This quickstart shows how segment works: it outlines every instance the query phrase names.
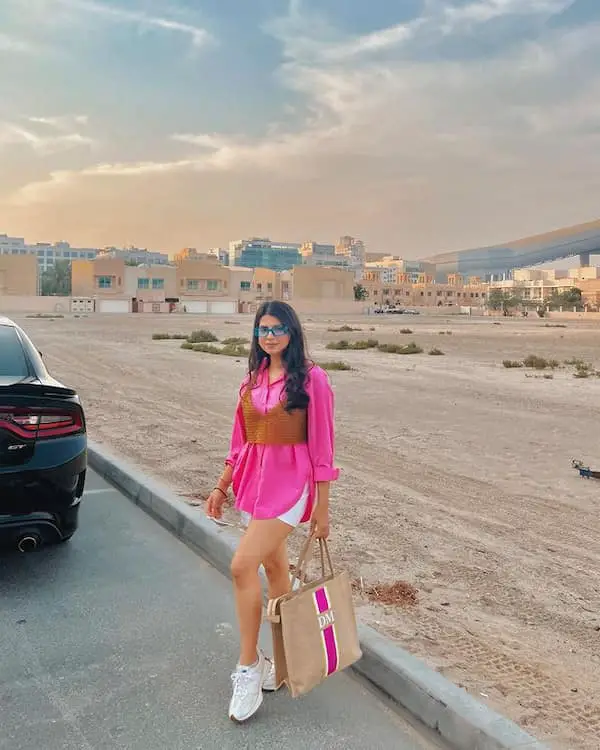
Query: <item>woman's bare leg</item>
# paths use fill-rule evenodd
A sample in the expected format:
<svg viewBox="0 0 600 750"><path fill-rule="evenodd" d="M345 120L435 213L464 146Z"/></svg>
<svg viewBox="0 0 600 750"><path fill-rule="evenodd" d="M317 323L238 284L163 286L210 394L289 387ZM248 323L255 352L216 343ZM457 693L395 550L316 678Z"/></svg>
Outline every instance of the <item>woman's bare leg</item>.
<svg viewBox="0 0 600 750"><path fill-rule="evenodd" d="M289 574L289 562L287 546L287 538L270 556L263 560L263 564L268 582L268 595L271 600L282 596L288 593L291 589L291 584Z"/></svg>
<svg viewBox="0 0 600 750"><path fill-rule="evenodd" d="M258 571L261 564L276 555L292 530L292 527L277 519L252 520L234 556L231 567L240 633L240 665L252 665L256 661L259 632L262 618L262 593ZM281 586L281 576L278 582Z"/></svg>

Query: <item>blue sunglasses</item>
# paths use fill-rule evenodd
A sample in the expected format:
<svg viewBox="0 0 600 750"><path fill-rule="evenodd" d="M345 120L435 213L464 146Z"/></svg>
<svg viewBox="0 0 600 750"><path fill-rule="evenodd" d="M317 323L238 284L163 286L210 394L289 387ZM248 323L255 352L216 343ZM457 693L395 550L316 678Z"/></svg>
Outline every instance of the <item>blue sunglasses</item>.
<svg viewBox="0 0 600 750"><path fill-rule="evenodd" d="M275 326L271 327L265 326L260 326L255 329L255 336L259 338L267 338L270 334L274 337L278 338L287 335L289 332L288 326L282 324Z"/></svg>

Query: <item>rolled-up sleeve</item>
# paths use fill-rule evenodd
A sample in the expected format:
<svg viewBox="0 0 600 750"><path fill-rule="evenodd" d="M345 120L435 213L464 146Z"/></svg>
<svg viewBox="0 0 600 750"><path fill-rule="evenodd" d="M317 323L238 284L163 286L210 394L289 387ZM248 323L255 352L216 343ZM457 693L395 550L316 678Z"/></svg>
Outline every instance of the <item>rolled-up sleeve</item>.
<svg viewBox="0 0 600 750"><path fill-rule="evenodd" d="M307 390L310 399L308 409L308 447L313 469L313 475L316 482L335 481L339 475L339 469L334 467L335 447L334 420L334 395L327 375L320 367L314 367L310 370Z"/></svg>
<svg viewBox="0 0 600 750"><path fill-rule="evenodd" d="M245 443L245 433L241 403L238 403L235 414L230 442L229 451L225 460L225 464L233 467L237 464L238 457Z"/></svg>

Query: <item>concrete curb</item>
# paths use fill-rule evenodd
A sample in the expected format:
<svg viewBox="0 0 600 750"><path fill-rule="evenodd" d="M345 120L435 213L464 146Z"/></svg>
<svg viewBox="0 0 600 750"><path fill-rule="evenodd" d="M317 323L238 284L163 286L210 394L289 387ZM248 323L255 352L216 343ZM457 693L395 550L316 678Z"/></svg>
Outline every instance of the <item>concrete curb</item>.
<svg viewBox="0 0 600 750"><path fill-rule="evenodd" d="M359 633L364 657L353 667L356 671L427 726L437 732L444 741L457 750L548 750L548 748L512 722L493 711L370 627L359 624ZM88 447L89 466L120 490L135 503L225 575L229 576L230 563L238 541L238 535L226 528L216 526L197 509L188 505L166 486L149 478L142 472L106 451L103 447L90 441Z"/></svg>

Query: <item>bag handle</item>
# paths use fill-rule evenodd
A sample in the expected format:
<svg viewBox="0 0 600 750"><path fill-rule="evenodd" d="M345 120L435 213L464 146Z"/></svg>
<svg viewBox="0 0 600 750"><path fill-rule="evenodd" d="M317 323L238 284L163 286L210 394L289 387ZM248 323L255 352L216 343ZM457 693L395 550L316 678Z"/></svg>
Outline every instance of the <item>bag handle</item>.
<svg viewBox="0 0 600 750"><path fill-rule="evenodd" d="M297 579L303 587L306 582L306 574L314 553L314 543L316 539L313 533L307 539L301 551L295 571L292 580L292 586ZM335 573L328 545L326 539L319 539L319 547L321 562L321 572L324 579L327 575L327 567L329 571L333 576Z"/></svg>
<svg viewBox="0 0 600 750"><path fill-rule="evenodd" d="M306 540L303 546L296 566L292 578L292 588L295 581L298 580L301 584L305 584L306 571L313 555L314 547L314 539L312 535L309 535Z"/></svg>

